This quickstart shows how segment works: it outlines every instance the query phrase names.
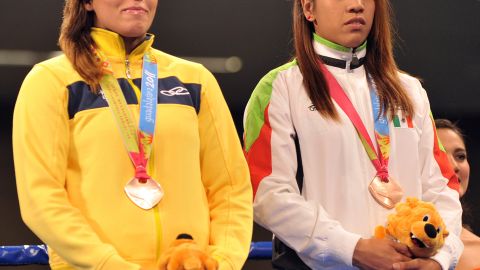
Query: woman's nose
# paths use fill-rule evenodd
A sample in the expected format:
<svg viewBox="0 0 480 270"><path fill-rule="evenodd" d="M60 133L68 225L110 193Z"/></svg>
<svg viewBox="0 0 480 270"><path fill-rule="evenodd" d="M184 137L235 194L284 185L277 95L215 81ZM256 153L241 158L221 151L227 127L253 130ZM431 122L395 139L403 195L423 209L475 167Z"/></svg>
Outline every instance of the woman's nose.
<svg viewBox="0 0 480 270"><path fill-rule="evenodd" d="M352 0L350 5L349 8L349 12L354 13L360 13L364 11L364 0Z"/></svg>
<svg viewBox="0 0 480 270"><path fill-rule="evenodd" d="M459 170L459 167L456 161L455 162L455 158L451 155L448 155L449 161L455 173L458 174Z"/></svg>

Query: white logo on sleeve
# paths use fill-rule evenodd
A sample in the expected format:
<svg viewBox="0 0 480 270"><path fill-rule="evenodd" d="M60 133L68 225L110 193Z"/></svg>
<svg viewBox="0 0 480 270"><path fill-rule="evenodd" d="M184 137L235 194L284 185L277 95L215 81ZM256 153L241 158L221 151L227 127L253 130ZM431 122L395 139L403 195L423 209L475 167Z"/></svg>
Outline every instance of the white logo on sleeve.
<svg viewBox="0 0 480 270"><path fill-rule="evenodd" d="M168 90L162 90L159 92L163 95L168 96L187 95L191 95L190 94L186 88L181 86L178 86Z"/></svg>

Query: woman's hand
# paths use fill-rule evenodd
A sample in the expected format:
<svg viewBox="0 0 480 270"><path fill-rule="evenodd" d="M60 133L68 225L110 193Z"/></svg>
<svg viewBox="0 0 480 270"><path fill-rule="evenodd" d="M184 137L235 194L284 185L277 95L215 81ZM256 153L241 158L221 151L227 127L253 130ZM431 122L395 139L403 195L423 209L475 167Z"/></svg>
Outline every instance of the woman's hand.
<svg viewBox="0 0 480 270"><path fill-rule="evenodd" d="M440 270L442 269L439 263L436 261L432 259L426 258L418 258L407 262L402 262L396 263L393 265L393 269L396 270L419 270L423 269L428 270L432 269L433 270Z"/></svg>
<svg viewBox="0 0 480 270"><path fill-rule="evenodd" d="M413 261L411 260L412 255L406 245L386 239L378 239L373 238L369 239L360 239L355 248L353 256L353 265L362 269L392 269L394 264L402 263L404 264L398 264L399 267L405 267L409 265L404 263ZM415 269L413 268L397 268L400 269Z"/></svg>

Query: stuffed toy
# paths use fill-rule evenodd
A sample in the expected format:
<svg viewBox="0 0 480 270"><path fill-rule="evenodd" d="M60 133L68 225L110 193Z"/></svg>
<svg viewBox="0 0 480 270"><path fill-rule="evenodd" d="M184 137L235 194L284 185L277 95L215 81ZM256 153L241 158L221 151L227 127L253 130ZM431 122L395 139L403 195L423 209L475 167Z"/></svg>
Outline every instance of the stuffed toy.
<svg viewBox="0 0 480 270"><path fill-rule="evenodd" d="M176 240L172 242L170 246L161 256L159 270L217 270L219 263L211 257L193 240L192 236L185 234L181 234L177 236Z"/></svg>
<svg viewBox="0 0 480 270"><path fill-rule="evenodd" d="M433 256L442 246L449 233L446 229L444 222L432 203L421 201L416 198L407 197L406 202L397 203L395 207L396 213L389 214L386 226L377 226L375 229L375 238L381 239L388 237L395 239L401 243L406 244L415 257L424 258Z"/></svg>

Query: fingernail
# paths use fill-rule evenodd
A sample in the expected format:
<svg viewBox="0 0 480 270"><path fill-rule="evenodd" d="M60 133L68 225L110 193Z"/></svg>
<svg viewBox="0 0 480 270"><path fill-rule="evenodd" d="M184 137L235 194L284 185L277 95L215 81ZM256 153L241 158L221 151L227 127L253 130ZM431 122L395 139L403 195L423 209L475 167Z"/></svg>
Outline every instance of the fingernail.
<svg viewBox="0 0 480 270"><path fill-rule="evenodd" d="M398 263L394 263L396 264L393 264L393 269L395 270L399 270L400 269L400 265Z"/></svg>

